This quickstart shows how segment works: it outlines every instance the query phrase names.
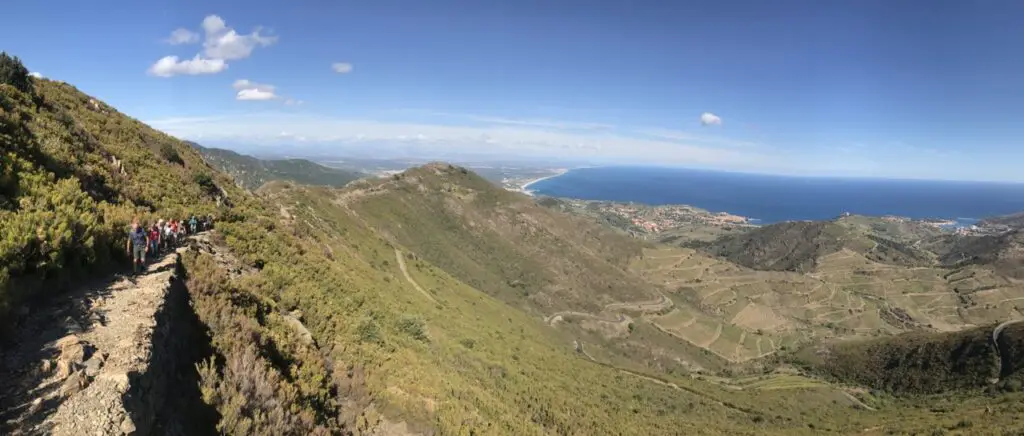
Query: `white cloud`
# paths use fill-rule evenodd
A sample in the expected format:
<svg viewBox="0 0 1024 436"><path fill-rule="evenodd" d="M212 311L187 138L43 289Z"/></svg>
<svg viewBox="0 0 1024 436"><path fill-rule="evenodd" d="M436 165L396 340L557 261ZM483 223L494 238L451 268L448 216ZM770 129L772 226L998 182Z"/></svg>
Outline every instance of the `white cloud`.
<svg viewBox="0 0 1024 436"><path fill-rule="evenodd" d="M350 63L336 62L331 65L331 69L335 72L341 74L345 74L351 72L353 69L353 65Z"/></svg>
<svg viewBox="0 0 1024 436"><path fill-rule="evenodd" d="M250 81L246 79L241 79L235 81L232 85L234 89L239 90L250 89L254 89L262 91L273 92L275 88L274 86L265 84L260 84Z"/></svg>
<svg viewBox="0 0 1024 436"><path fill-rule="evenodd" d="M152 65L148 71L152 75L162 77L181 75L213 74L221 72L229 67L226 61L248 58L256 48L271 45L277 41L277 37L261 35L258 27L251 34L241 35L227 25L218 15L209 15L201 22L204 33L203 51L190 60L181 60L176 56L165 56ZM198 43L201 35L188 29L180 28L171 32L170 37L164 41L173 45Z"/></svg>
<svg viewBox="0 0 1024 436"><path fill-rule="evenodd" d="M170 36L164 41L167 43L172 45L191 44L199 42L199 34L184 28L179 28L171 32Z"/></svg>
<svg viewBox="0 0 1024 436"><path fill-rule="evenodd" d="M278 97L271 91L265 91L257 89L244 89L239 91L236 97L237 100L248 101L260 101L271 100Z"/></svg>
<svg viewBox="0 0 1024 436"><path fill-rule="evenodd" d="M205 56L213 59L236 60L249 57L255 48L268 46L276 42L278 38L274 36L265 36L260 34L261 29L257 28L251 33L246 35L240 34L233 29L227 26L223 19L216 15L210 15L205 18L202 24L205 34L205 40L203 44Z"/></svg>
<svg viewBox="0 0 1024 436"><path fill-rule="evenodd" d="M298 106L304 104L304 101L289 98L285 100L285 105L292 106Z"/></svg>
<svg viewBox="0 0 1024 436"><path fill-rule="evenodd" d="M238 92L236 96L236 100L253 101L263 101L278 98L275 94L275 87L272 85L256 83L245 79L235 80L232 86Z"/></svg>
<svg viewBox="0 0 1024 436"><path fill-rule="evenodd" d="M28 74L30 76L37 79L41 79L45 77L40 73L38 72L32 72Z"/></svg>
<svg viewBox="0 0 1024 436"><path fill-rule="evenodd" d="M708 112L701 113L700 119L701 125L722 125L722 119L718 116L712 113Z"/></svg>
<svg viewBox="0 0 1024 436"><path fill-rule="evenodd" d="M177 75L190 75L213 74L221 72L227 69L228 65L221 59L206 59L197 54L193 59L187 60L181 60L176 56L166 56L160 59L149 68L148 73L155 76L162 77L171 77Z"/></svg>

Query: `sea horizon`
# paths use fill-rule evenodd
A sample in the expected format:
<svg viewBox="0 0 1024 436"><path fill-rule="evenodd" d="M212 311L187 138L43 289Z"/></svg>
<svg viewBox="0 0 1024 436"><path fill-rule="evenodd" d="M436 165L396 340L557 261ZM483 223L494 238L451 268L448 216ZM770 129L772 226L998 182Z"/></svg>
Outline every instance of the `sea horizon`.
<svg viewBox="0 0 1024 436"><path fill-rule="evenodd" d="M730 171L633 165L629 166L604 165L573 168L561 173L533 181L524 187L530 194L588 200L630 202L653 206L679 204L697 207L714 213L723 212L746 217L756 224L770 224L775 222L832 219L846 213L870 216L899 216L914 219L937 219L954 221L961 225L970 225L984 218L1024 211L1024 183L1008 182L831 176L776 175Z"/></svg>

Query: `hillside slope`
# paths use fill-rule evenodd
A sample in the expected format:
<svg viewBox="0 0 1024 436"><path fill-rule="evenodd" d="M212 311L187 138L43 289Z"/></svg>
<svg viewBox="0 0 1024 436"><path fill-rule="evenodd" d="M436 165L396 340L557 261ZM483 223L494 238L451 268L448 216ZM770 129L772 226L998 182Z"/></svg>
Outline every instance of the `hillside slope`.
<svg viewBox="0 0 1024 436"><path fill-rule="evenodd" d="M32 80L33 88L23 91L7 84L0 84L0 320L0 324L11 322L10 311L29 298L45 298L47 293L66 289L71 284L129 263L124 254L125 233L133 216L151 223L158 218L182 218L191 213L212 214L238 196L228 180L206 165L198 153L174 138L156 131L77 90L71 85L45 80Z"/></svg>
<svg viewBox="0 0 1024 436"><path fill-rule="evenodd" d="M880 226L876 229L846 218L830 221L786 222L763 226L743 233L723 236L700 247L704 251L754 269L778 271L812 271L822 257L845 249L862 254L870 260L883 263L905 266L920 266L932 264L934 256L925 251L917 249L898 239L901 231Z"/></svg>
<svg viewBox="0 0 1024 436"><path fill-rule="evenodd" d="M468 284L519 307L539 309L545 314L568 309L596 310L609 303L658 299L656 287L625 271L631 259L640 255L641 242L587 220L555 212L536 204L528 197L501 189L466 169L445 164L433 164L411 170L385 181L363 181L339 196L338 202L373 224L382 232Z"/></svg>
<svg viewBox="0 0 1024 436"><path fill-rule="evenodd" d="M304 159L281 159L265 160L223 149L205 147L192 142L187 142L200 152L205 159L219 170L232 176L239 185L253 191L269 181L278 180L287 180L305 184L341 187L352 181L367 176L358 172L327 167Z"/></svg>
<svg viewBox="0 0 1024 436"><path fill-rule="evenodd" d="M932 244L940 253L940 261L947 266L979 265L991 268L1000 274L1020 279L1024 277L1024 230L1018 229L999 234L974 236L963 236L953 235L933 240Z"/></svg>
<svg viewBox="0 0 1024 436"><path fill-rule="evenodd" d="M794 361L812 371L816 371L845 382L860 384L894 393L915 394L939 393L968 389L979 389L999 381L999 388L1019 392L1022 376L1020 361L1024 356L1021 345L1024 341L1024 325L1013 323L998 332L994 332L995 325L948 333L914 332L891 337L862 341L845 341L827 345L810 346L795 354Z"/></svg>

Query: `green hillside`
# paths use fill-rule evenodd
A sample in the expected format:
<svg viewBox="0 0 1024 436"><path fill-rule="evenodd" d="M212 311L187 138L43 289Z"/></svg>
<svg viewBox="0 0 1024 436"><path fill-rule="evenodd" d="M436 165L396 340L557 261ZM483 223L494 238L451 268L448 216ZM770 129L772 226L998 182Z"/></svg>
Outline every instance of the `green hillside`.
<svg viewBox="0 0 1024 436"><path fill-rule="evenodd" d="M902 266L924 266L934 263L934 255L926 251L913 248L910 241L939 233L919 226L910 228L891 225L877 218L857 217L845 217L836 220L785 222L759 227L742 233L723 236L709 243L700 245L701 249L711 254L754 269L778 271L812 271L823 256L845 249L862 254L871 261Z"/></svg>
<svg viewBox="0 0 1024 436"><path fill-rule="evenodd" d="M196 370L202 403L216 409L218 422L209 432L236 435L323 434L525 435L802 434L883 432L931 433L974 426L1018 430L1021 394L896 397L865 395L857 387L764 359L696 371L678 370L687 352L715 361L705 345L689 345L672 334L690 328L714 341L742 344L748 333L710 324L725 315L712 309L749 296L790 294L790 273L766 280L728 262L670 252L669 259L645 255L652 248L598 223L539 206L527 197L500 189L468 170L445 164L425 165L387 179L358 181L341 189L271 180L255 193L237 188L229 175L209 166L191 146L146 126L64 83L31 79L10 59L0 61L0 318L14 330L21 310L45 307L49 295L112 273L123 262L124 231L133 215L148 220L197 212L217 215L216 230L192 241L182 259L190 305L208 336L209 358L184 366ZM669 286L649 279L677 265L723 290L737 286L736 296L702 303L692 284ZM1001 363L1019 354L1018 326L1005 329ZM747 303L738 321L761 324L774 320ZM992 365L991 352L971 347L969 365ZM852 306L851 296L818 286L823 306L836 296ZM757 335L757 348L777 349L770 332ZM738 283L730 274L754 275L757 283ZM562 311L564 327L545 317ZM779 349L797 342L777 335ZM950 374L981 374L947 366ZM642 275L635 270L638 261L650 268ZM662 323L641 322L645 315Z"/></svg>
<svg viewBox="0 0 1024 436"><path fill-rule="evenodd" d="M1024 277L1024 230L1012 230L1007 232L998 234L973 236L948 236L931 241L931 246L940 253L940 259L945 266L980 265L989 267L1001 274L1020 279Z"/></svg>
<svg viewBox="0 0 1024 436"><path fill-rule="evenodd" d="M26 77L22 89L0 82L0 321L9 325L11 309L28 299L43 298L82 280L104 274L129 263L124 252L125 233L133 216L150 223L158 218L184 217L190 213L220 213L218 205L227 205L238 195L227 178L206 165L197 152L170 136L160 133L63 83Z"/></svg>
<svg viewBox="0 0 1024 436"><path fill-rule="evenodd" d="M187 142L199 151L206 161L221 171L230 175L243 187L250 190L255 190L267 182L275 180L287 180L305 184L339 187L367 175L353 171L327 167L304 159L281 159L265 160L223 149L205 147L192 142Z"/></svg>
<svg viewBox="0 0 1024 436"><path fill-rule="evenodd" d="M585 220L558 213L537 205L528 197L501 189L466 169L445 164L432 164L411 170L385 181L363 181L345 195L346 206L373 224L384 234L470 285L517 306L543 308L546 314L561 309L596 309L611 302L652 299L658 295L652 286L626 271L630 260L640 255L641 243L617 232Z"/></svg>
<svg viewBox="0 0 1024 436"><path fill-rule="evenodd" d="M993 326L975 328L953 333L915 332L897 336L863 341L842 341L831 344L810 346L795 354L794 361L812 371L818 372L842 381L900 394L924 394L966 390L977 390L992 385L996 389L1021 391L1021 360L1024 356L1021 345L1024 341L1024 328L1019 324L1008 326L993 342Z"/></svg>

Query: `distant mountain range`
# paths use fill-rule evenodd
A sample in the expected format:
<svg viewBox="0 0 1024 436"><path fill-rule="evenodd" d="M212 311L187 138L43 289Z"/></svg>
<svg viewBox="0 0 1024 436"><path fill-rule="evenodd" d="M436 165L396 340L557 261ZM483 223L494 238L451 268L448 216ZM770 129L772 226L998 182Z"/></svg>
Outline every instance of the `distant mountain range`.
<svg viewBox="0 0 1024 436"><path fill-rule="evenodd" d="M350 170L327 167L305 159L275 159L269 160L261 159L224 149L205 147L193 142L185 142L197 149L208 162L219 170L231 175L241 187L251 190L255 190L267 182L277 180L293 181L304 184L337 187L341 187L354 180L368 176L366 174Z"/></svg>

